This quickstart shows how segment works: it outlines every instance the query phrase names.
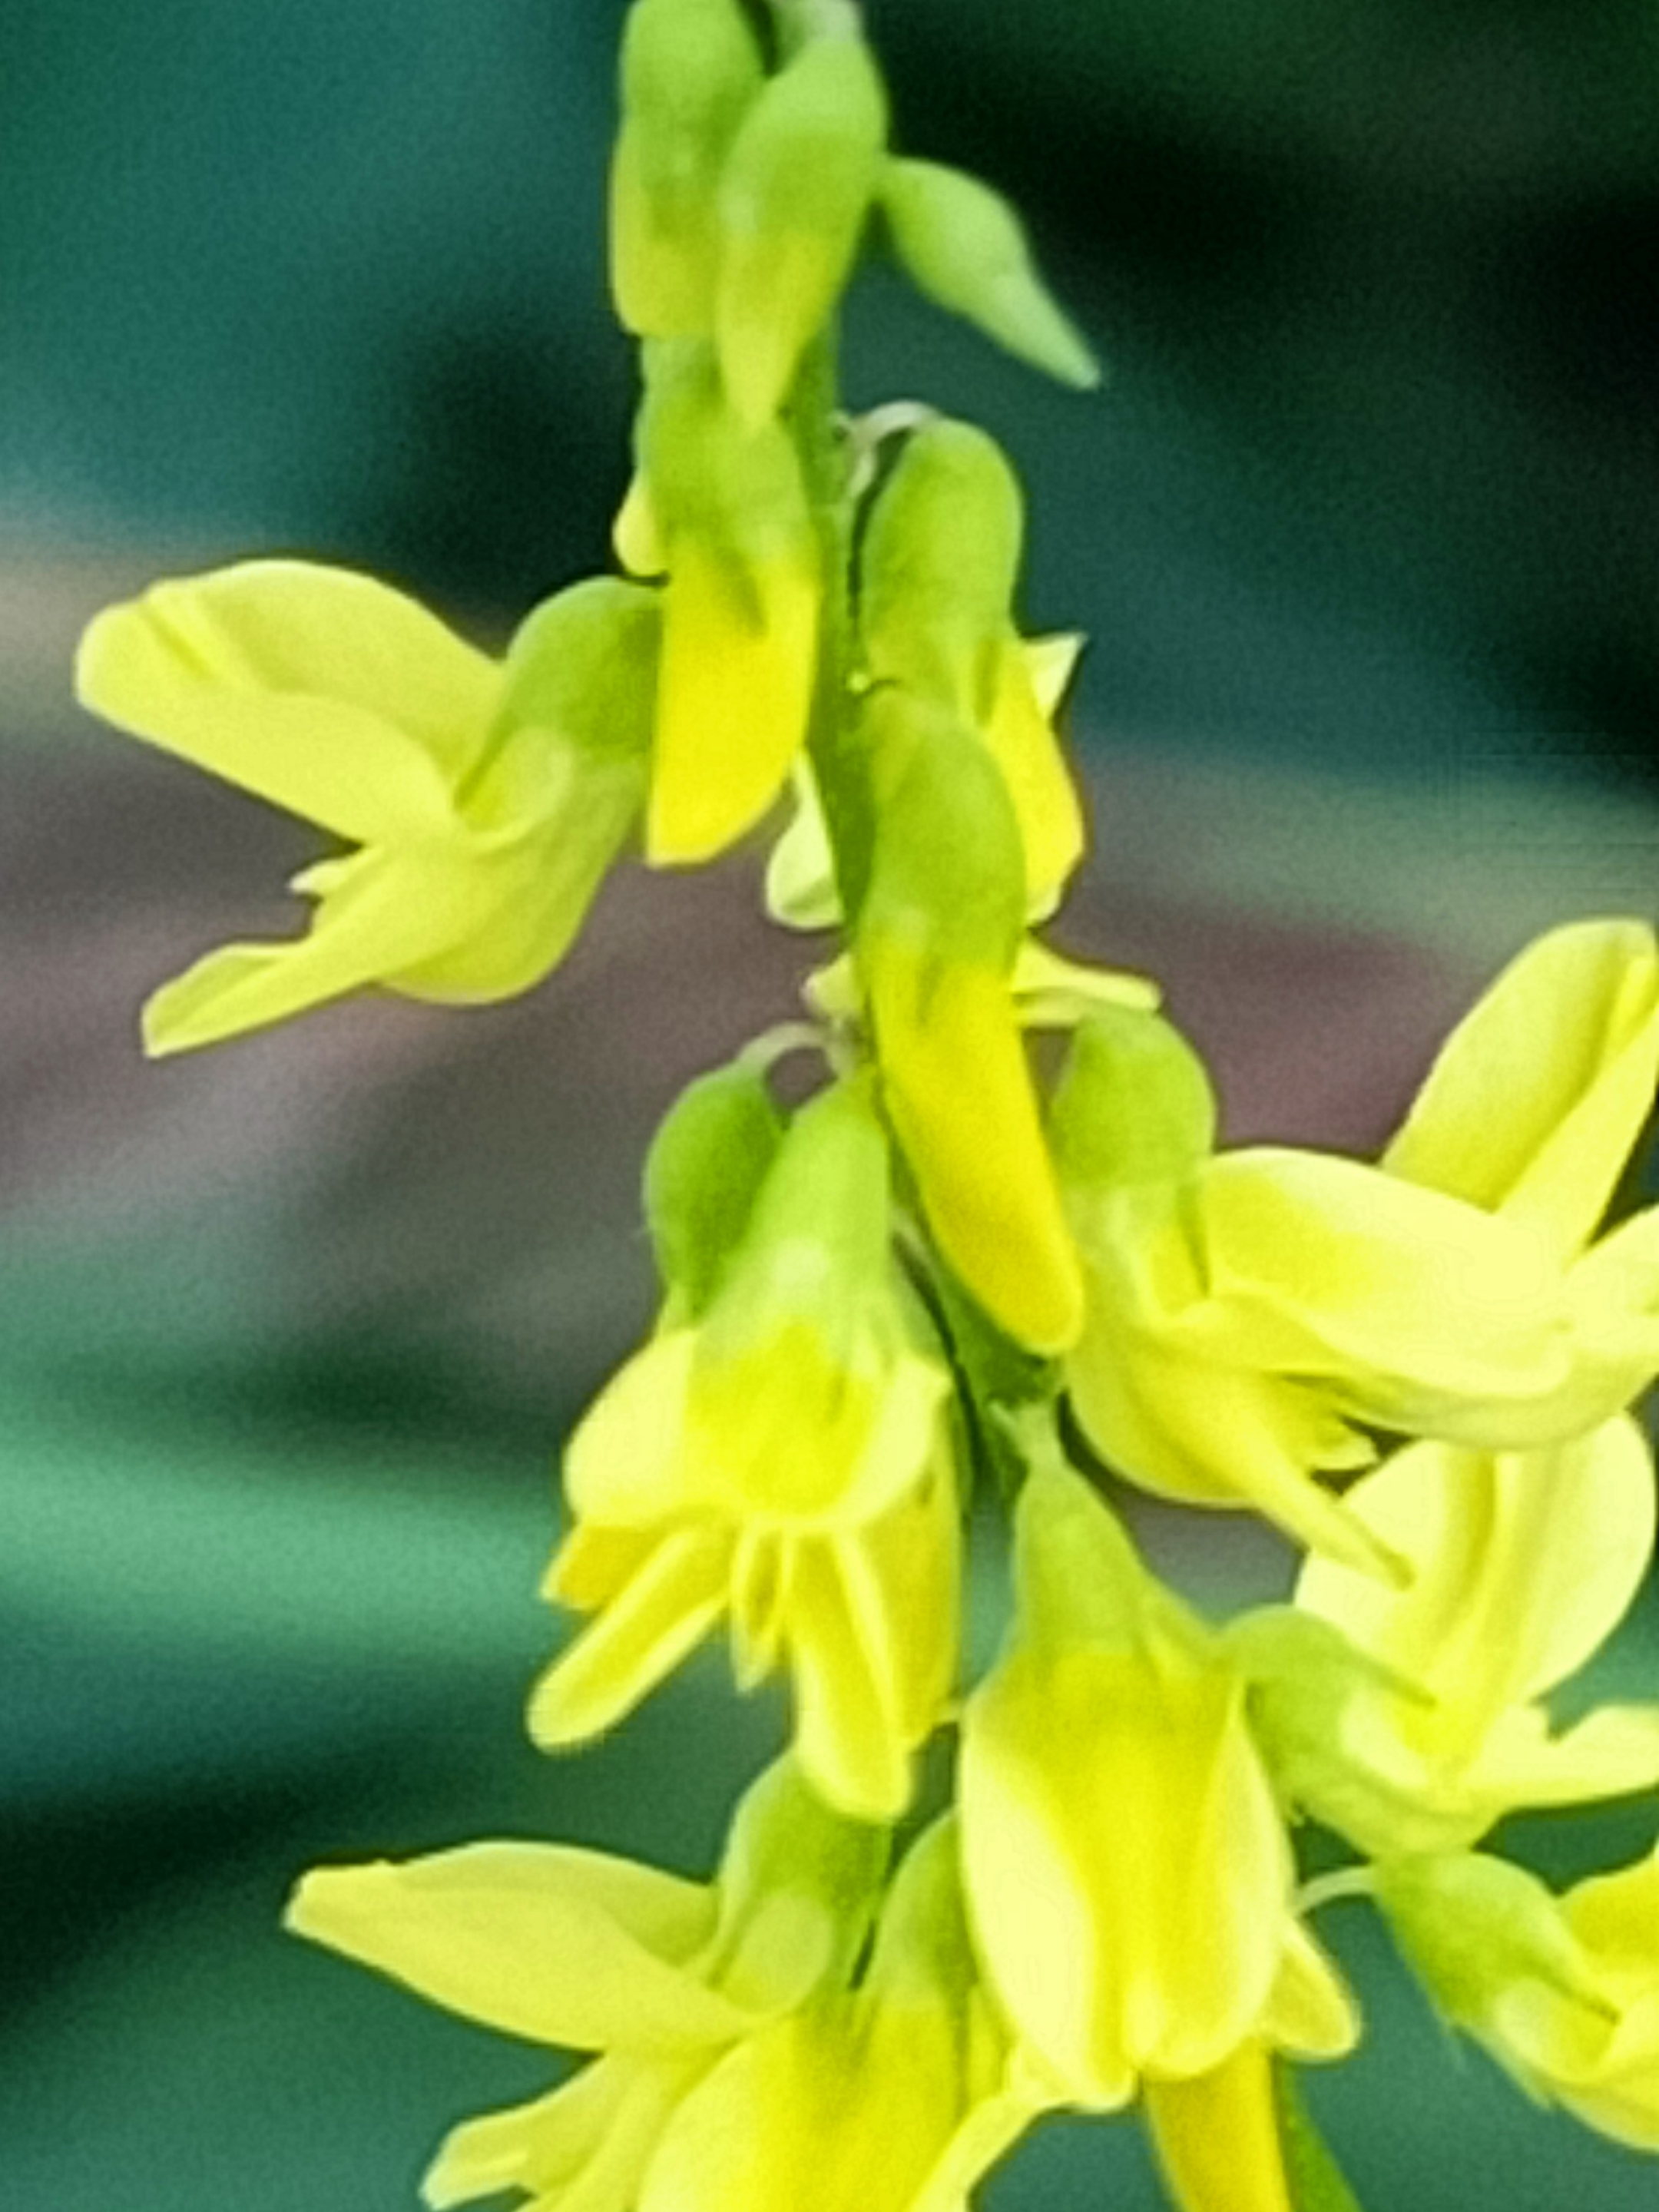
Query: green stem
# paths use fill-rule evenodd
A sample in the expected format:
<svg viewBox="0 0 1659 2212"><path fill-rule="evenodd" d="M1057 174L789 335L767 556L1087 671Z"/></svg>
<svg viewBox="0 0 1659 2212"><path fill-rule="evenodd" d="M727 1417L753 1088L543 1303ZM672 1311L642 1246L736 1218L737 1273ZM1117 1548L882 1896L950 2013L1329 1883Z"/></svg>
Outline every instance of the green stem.
<svg viewBox="0 0 1659 2212"><path fill-rule="evenodd" d="M842 908L850 925L861 902L869 869L873 827L854 710L857 651L851 576L854 520L850 457L840 418L835 326L830 325L808 349L786 413L795 444L817 538L822 577L819 653L807 745L823 806Z"/></svg>

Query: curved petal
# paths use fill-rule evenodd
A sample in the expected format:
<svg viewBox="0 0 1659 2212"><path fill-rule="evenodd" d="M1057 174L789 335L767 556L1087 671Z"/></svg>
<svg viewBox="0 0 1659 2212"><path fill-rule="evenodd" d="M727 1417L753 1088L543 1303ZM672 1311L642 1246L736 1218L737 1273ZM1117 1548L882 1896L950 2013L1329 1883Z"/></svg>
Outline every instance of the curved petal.
<svg viewBox="0 0 1659 2212"><path fill-rule="evenodd" d="M293 941L229 945L213 952L151 995L142 1015L145 1050L156 1056L207 1045L286 1018L389 977L396 969L434 956L465 925L467 906L465 865L453 844L430 850L368 851L332 870L308 932Z"/></svg>
<svg viewBox="0 0 1659 2212"><path fill-rule="evenodd" d="M1262 2014L1278 1968L1291 1860L1270 1789L1243 1723L1241 1686L1224 1671L1084 1650L1040 1667L1016 1654L970 1699L964 1716L960 1787L965 1889L988 1974L1016 2030L1076 2101L1102 2110L1127 2101L1139 2074L1179 2077L1208 2071L1235 2049Z"/></svg>
<svg viewBox="0 0 1659 2212"><path fill-rule="evenodd" d="M683 1468L686 1403L696 1344L696 1331L688 1328L666 1331L650 1340L619 1370L589 1409L570 1440L564 1463L565 1487L572 1509L580 1517L617 1528L653 1527L678 1516L696 1502L687 1491Z"/></svg>
<svg viewBox="0 0 1659 2212"><path fill-rule="evenodd" d="M985 743L1003 774L1018 824L1025 866L1027 911L1039 916L1052 914L1085 848L1086 836L1079 797L1056 735L1039 702L1029 658L1020 641L1011 634L998 649L991 713L984 726Z"/></svg>
<svg viewBox="0 0 1659 2212"><path fill-rule="evenodd" d="M711 859L757 823L775 799L804 741L816 668L819 586L805 550L789 552L744 569L687 536L673 546L666 593L655 746L647 823L647 857L654 865L688 864Z"/></svg>
<svg viewBox="0 0 1659 2212"><path fill-rule="evenodd" d="M589 1740L632 1710L675 1668L708 1632L726 1606L732 1560L732 1538L720 1533L694 1529L671 1534L654 1547L628 1582L545 1673L532 1694L527 1717L532 1737L544 1748Z"/></svg>
<svg viewBox="0 0 1659 2212"><path fill-rule="evenodd" d="M483 734L499 681L495 665L413 602L365 575L295 562L258 562L155 586L140 599L105 611L85 633L76 662L77 696L93 710L139 736L340 836L363 843L429 829L449 812L449 795Z"/></svg>
<svg viewBox="0 0 1659 2212"><path fill-rule="evenodd" d="M1568 1370L1565 1279L1529 1230L1337 1156L1263 1147L1223 1154L1206 1164L1197 1183L1200 1254L1209 1297L1179 1317L1184 1332L1220 1360L1326 1378L1353 1412L1383 1426L1464 1436L1495 1409L1544 1400Z"/></svg>
<svg viewBox="0 0 1659 2212"><path fill-rule="evenodd" d="M909 1751L892 1704L893 1686L881 1673L860 1632L832 1541L805 1541L798 1547L787 1631L795 1698L795 1747L803 1771L831 1805L856 1819L883 1822L896 1819L908 1802L911 1784Z"/></svg>
<svg viewBox="0 0 1659 2212"><path fill-rule="evenodd" d="M1498 1455L1424 1443L1399 1452L1348 1491L1346 1506L1377 1538L1412 1564L1411 1586L1393 1592L1328 1560L1309 1561L1297 1584L1297 1603L1334 1624L1382 1663L1423 1683L1451 1709L1472 1743L1508 1708L1536 1696L1577 1669L1606 1639L1635 1597L1651 1553L1655 1525L1654 1474L1650 1449L1636 1425L1622 1417L1583 1438L1550 1449Z"/></svg>
<svg viewBox="0 0 1659 2212"><path fill-rule="evenodd" d="M1391 1173L1528 1221L1548 1237L1559 1255L1567 1257L1592 1235L1652 1104L1659 1063L1659 951L1650 928L1635 921L1596 921L1553 930L1525 948L1452 1033L1382 1163Z"/></svg>
<svg viewBox="0 0 1659 2212"><path fill-rule="evenodd" d="M749 2026L748 2016L659 1952L635 1928L658 1937L667 1928L676 1953L713 1912L707 1891L639 1868L622 1876L592 1863L599 1855L558 1845L485 1842L404 1862L314 1869L302 1879L289 1905L285 1923L295 1931L389 1975L450 2010L532 2041L578 2050L676 2052L732 2039Z"/></svg>

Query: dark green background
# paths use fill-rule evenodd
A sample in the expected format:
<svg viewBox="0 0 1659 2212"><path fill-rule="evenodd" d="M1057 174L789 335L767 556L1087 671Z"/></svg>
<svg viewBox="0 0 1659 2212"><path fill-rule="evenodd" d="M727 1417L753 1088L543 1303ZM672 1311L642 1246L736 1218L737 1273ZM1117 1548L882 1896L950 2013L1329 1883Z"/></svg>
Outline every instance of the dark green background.
<svg viewBox="0 0 1659 2212"><path fill-rule="evenodd" d="M30 592L84 611L97 574L283 549L371 564L493 626L599 560L623 473L630 362L605 313L599 222L617 8L592 0L0 1L0 594L12 593L0 846L0 1642L3 1646L0 2138L6 2202L66 2212L394 2212L450 2119L536 2087L542 2060L446 2020L277 1934L284 1888L308 1861L509 1832L571 1834L706 1868L738 1784L779 1735L775 1703L738 1711L710 1660L586 1762L538 1761L520 1740L520 1701L554 1633L532 1591L553 1534L552 1444L648 1312L634 1163L677 1081L787 1006L791 964L744 921L748 893L621 890L566 974L526 1005L471 1018L365 1006L179 1066L140 1070L130 1032L141 993L216 938L286 926L277 884L313 842L183 771L65 724L60 648L33 650ZM1118 848L1076 942L1156 966L1226 1076L1236 1133L1372 1141L1518 910L1547 920L1608 847L1650 854L1659 495L1659 16L1650 6L1390 0L887 0L873 8L907 146L975 165L1015 191L1115 374L1103 399L1053 393L872 276L850 318L853 398L927 394L997 428L1033 487L1031 618L1091 629L1081 719L1108 777L1102 836L1166 783L1176 829L1163 853ZM1351 1905L1332 1915L1370 2009L1363 2057L1311 2086L1368 2205L1554 2209L1577 2191L1617 2212L1655 2202L1656 2168L1538 2113L1440 2034ZM994 2208L1153 2202L1135 2130L1054 2125L988 2193ZM1519 1838L1564 1875L1645 1847L1652 1806ZM1360 777L1343 843L1284 828L1274 797L1340 769ZM1492 775L1553 778L1550 798L1477 814L1447 843L1448 799ZM1462 879L1443 905L1400 889L1408 848ZM1630 1692L1655 1676L1652 1612L1609 1678ZM1193 1564L1219 1590L1257 1561L1224 1536ZM1628 796L1583 813L1595 777Z"/></svg>

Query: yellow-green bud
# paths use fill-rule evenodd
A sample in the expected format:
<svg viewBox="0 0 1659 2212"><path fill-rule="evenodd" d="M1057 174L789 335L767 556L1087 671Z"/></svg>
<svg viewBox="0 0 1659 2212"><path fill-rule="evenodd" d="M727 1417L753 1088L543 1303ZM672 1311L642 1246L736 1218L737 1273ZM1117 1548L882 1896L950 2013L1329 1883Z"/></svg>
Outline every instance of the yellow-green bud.
<svg viewBox="0 0 1659 2212"><path fill-rule="evenodd" d="M939 305L969 319L1007 350L1063 382L1085 390L1100 383L1100 369L1088 345L1053 298L1034 265L1022 223L1008 201L983 182L959 170L923 161L891 158L884 168L879 196L898 256L919 289Z"/></svg>
<svg viewBox="0 0 1659 2212"><path fill-rule="evenodd" d="M1157 1013L1103 1005L1079 1024L1050 1113L1050 1135L1062 1182L1079 1191L1103 1191L1132 1183L1164 1183L1181 1179L1211 1153L1215 1142L1217 1112L1214 1094L1202 1061L1176 1030Z"/></svg>
<svg viewBox="0 0 1659 2212"><path fill-rule="evenodd" d="M992 714L1022 550L1023 501L1016 475L994 439L968 423L941 420L913 434L872 506L860 568L860 623L870 671L951 708L961 719L982 726Z"/></svg>
<svg viewBox="0 0 1659 2212"><path fill-rule="evenodd" d="M1032 1351L1054 1353L1075 1341L1083 1323L1081 1267L1062 1216L1009 981L1023 927L1024 866L1017 819L1000 773L972 732L945 711L890 685L872 694L863 717L876 811L869 882L858 912L856 947L890 1115L915 1176L929 1223L951 1265L998 1324Z"/></svg>
<svg viewBox="0 0 1659 2212"><path fill-rule="evenodd" d="M590 578L562 591L532 611L515 632L507 655L501 701L495 725L499 731L532 726L556 732L591 760L641 757L647 750L655 702L661 631L661 595L641 585L617 578Z"/></svg>
<svg viewBox="0 0 1659 2212"><path fill-rule="evenodd" d="M679 1318L695 1322L709 1304L726 1261L743 1237L763 1182L778 1152L783 1125L762 1069L742 1059L697 1078L679 1095L656 1133L644 1165L644 1200L646 1218L660 1276L679 1304Z"/></svg>
<svg viewBox="0 0 1659 2212"><path fill-rule="evenodd" d="M612 287L620 318L629 328L646 337L706 336L712 331L721 239L714 205L720 174L744 114L765 82L761 53L738 0L635 0L624 31L622 65L623 120L612 163L611 251Z"/></svg>
<svg viewBox="0 0 1659 2212"><path fill-rule="evenodd" d="M722 372L734 409L745 423L757 426L776 412L793 380L802 354L825 323L848 274L878 180L887 125L887 100L874 60L861 40L824 38L805 46L765 87L745 116L721 175L718 206L724 240L716 305L716 331Z"/></svg>
<svg viewBox="0 0 1659 2212"><path fill-rule="evenodd" d="M647 832L647 857L659 865L708 860L755 823L775 798L805 739L816 674L820 580L817 546L798 460L787 434L775 422L746 430L728 408L709 347L681 342L647 348L647 395L641 425L641 454L653 518L668 568L662 671Z"/></svg>

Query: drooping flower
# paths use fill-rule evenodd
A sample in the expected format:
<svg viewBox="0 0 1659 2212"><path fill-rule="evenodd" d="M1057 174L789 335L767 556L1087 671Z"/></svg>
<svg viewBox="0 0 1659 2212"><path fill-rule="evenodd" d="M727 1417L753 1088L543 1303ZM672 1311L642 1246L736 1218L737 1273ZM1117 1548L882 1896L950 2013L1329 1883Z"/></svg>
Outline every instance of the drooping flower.
<svg viewBox="0 0 1659 2212"><path fill-rule="evenodd" d="M908 1850L880 1911L870 1966L855 1986L832 1989L732 2049L687 2099L650 2174L641 2212L963 2212L970 2188L1052 2099L1027 2075L980 1989L960 1904L954 1822L938 1821Z"/></svg>
<svg viewBox="0 0 1659 2212"><path fill-rule="evenodd" d="M1376 1458L1372 1429L1492 1447L1526 1435L1569 1382L1574 1352L1563 1272L1524 1224L1358 1162L1285 1147L1214 1152L1214 1098L1198 1059L1162 1018L1105 1006L1079 1028L1051 1121L1061 1178L1087 1277L1087 1322L1065 1371L1078 1416L1094 1448L1128 1480L1193 1505L1252 1505L1313 1549L1369 1571L1402 1577L1403 1565L1370 1528L1316 1479L1316 1471L1352 1471Z"/></svg>
<svg viewBox="0 0 1659 2212"><path fill-rule="evenodd" d="M654 595L637 585L597 579L560 594L528 617L500 663L462 641L416 604L367 576L297 562L267 560L163 584L97 617L82 640L76 669L78 696L107 720L319 826L360 849L305 870L292 887L316 902L309 931L294 942L230 945L213 953L153 996L144 1012L146 1045L158 1054L202 1045L270 1023L372 983L439 1002L497 1000L530 988L562 958L641 811L654 696L659 621Z"/></svg>
<svg viewBox="0 0 1659 2212"><path fill-rule="evenodd" d="M1016 1514L1017 1628L1009 1650L964 1710L960 1788L965 1889L988 1980L1018 2037L1068 2099L1095 2110L1123 2106L1144 2082L1187 2082L1212 2075L1254 2042L1333 2056L1352 2045L1355 2021L1340 1980L1293 1917L1291 1854L1271 1785L1245 1719L1245 1679L1173 1596L1148 1576L1106 1507L1073 1473L1039 1460L1023 1490Z"/></svg>
<svg viewBox="0 0 1659 2212"><path fill-rule="evenodd" d="M738 1807L716 1882L690 1882L629 1860L569 1846L508 1841L477 1844L405 1862L316 1869L301 1881L288 1911L289 1928L400 1981L428 2000L513 2036L594 2057L570 2081L531 2103L465 2122L447 2138L422 2186L434 2210L511 2190L531 2212L626 2212L662 2202L652 2179L659 2164L674 2165L673 2133L702 2083L724 2057L846 1980L860 1950L881 1883L888 1844L884 1832L841 1819L819 1803L787 1759L766 1771Z"/></svg>
<svg viewBox="0 0 1659 2212"><path fill-rule="evenodd" d="M622 121L612 158L610 198L611 283L619 318L631 330L649 337L708 337L713 332L722 239L716 204L720 176L737 132L765 81L762 52L739 0L635 0L625 19L621 64Z"/></svg>
<svg viewBox="0 0 1659 2212"><path fill-rule="evenodd" d="M1550 1443L1589 1431L1628 1405L1659 1370L1659 1206L1640 1212L1596 1241L1604 1213L1653 1109L1659 1070L1659 946L1650 927L1634 921L1591 921L1559 927L1536 939L1515 959L1449 1036L1382 1163L1390 1174L1481 1207L1528 1233L1565 1273L1572 1354L1561 1387L1538 1402L1524 1423L1512 1424L1503 1442Z"/></svg>
<svg viewBox="0 0 1659 2212"><path fill-rule="evenodd" d="M665 1327L605 1390L573 1437L565 1472L576 1525L552 1565L549 1594L596 1617L545 1676L532 1703L532 1731L548 1746L589 1738L629 1709L726 1615L741 1685L787 1664L795 1686L797 1745L805 1773L831 1802L866 1818L893 1818L908 1800L910 1755L936 1723L955 1663L959 1541L955 1469L944 1410L950 1382L939 1358L920 1341L890 1254L887 1149L864 1083L852 1080L821 1095L791 1123L725 1267L709 1273L702 1310Z"/></svg>
<svg viewBox="0 0 1659 2212"><path fill-rule="evenodd" d="M1659 1706L1599 1708L1557 1736L1543 1698L1595 1653L1633 1601L1650 1559L1656 1517L1652 1454L1636 1424L1623 1416L1570 1444L1499 1455L1425 1443L1401 1450L1348 1492L1349 1509L1413 1571L1403 1589L1320 1558L1304 1563L1293 1609L1244 1616L1230 1632L1231 1648L1257 1679L1253 1708L1279 1786L1291 1799L1374 1856L1459 1850L1474 1842L1510 1810L1608 1798L1659 1784Z"/></svg>
<svg viewBox="0 0 1659 2212"><path fill-rule="evenodd" d="M1410 1860L1378 1869L1377 1895L1397 1936L1444 2018L1475 2039L1538 2101L1559 2105L1591 2128L1636 2149L1659 2154L1659 1850L1632 1866L1582 1881L1559 1898L1534 1875L1502 1860L1482 1854Z"/></svg>

